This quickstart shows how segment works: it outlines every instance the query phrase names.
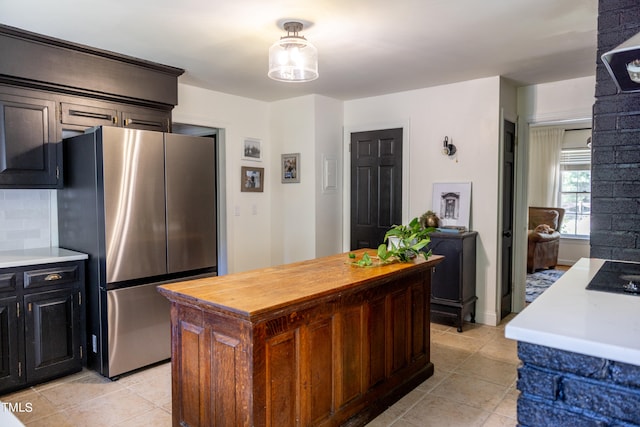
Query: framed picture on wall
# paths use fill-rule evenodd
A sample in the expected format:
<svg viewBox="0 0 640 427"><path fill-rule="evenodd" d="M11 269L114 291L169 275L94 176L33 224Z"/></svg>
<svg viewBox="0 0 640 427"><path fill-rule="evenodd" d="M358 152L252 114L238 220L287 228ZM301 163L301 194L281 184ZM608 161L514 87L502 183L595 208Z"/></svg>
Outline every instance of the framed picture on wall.
<svg viewBox="0 0 640 427"><path fill-rule="evenodd" d="M264 168L247 167L242 166L241 169L241 192L263 192L264 186Z"/></svg>
<svg viewBox="0 0 640 427"><path fill-rule="evenodd" d="M433 183L432 209L438 216L441 227L463 227L468 230L470 225L471 186L471 181L464 183Z"/></svg>
<svg viewBox="0 0 640 427"><path fill-rule="evenodd" d="M245 138L243 142L243 153L242 158L243 160L258 161L262 161L262 151L261 140L253 138Z"/></svg>
<svg viewBox="0 0 640 427"><path fill-rule="evenodd" d="M282 183L300 183L300 153L292 153L290 154L282 154L281 159L281 179Z"/></svg>

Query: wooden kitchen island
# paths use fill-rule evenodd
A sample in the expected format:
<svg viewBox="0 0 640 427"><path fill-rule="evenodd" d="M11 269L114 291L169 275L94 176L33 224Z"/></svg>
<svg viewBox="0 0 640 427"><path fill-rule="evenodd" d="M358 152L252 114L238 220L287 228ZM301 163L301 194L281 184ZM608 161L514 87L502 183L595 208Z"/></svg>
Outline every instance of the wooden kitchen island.
<svg viewBox="0 0 640 427"><path fill-rule="evenodd" d="M174 426L314 426L363 425L433 374L433 365L430 361L430 289L432 268L444 258L435 255L426 260L363 268L350 265L347 253L328 257L236 274L168 284L159 287L159 292L171 301L172 341L172 410ZM365 250L357 250L358 258Z"/></svg>

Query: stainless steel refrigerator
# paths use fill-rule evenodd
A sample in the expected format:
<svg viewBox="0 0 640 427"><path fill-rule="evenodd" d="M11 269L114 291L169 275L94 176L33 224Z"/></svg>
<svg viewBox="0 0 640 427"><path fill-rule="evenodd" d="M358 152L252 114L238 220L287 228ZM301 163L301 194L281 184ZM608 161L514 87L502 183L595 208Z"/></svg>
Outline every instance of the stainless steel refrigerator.
<svg viewBox="0 0 640 427"><path fill-rule="evenodd" d="M168 302L157 293L156 286L166 282L216 274L217 258L215 140L209 138L109 127L96 127L84 134L63 140L64 164L64 188L58 191L59 246L89 254L87 273L88 365L109 378L170 358L170 310Z"/></svg>

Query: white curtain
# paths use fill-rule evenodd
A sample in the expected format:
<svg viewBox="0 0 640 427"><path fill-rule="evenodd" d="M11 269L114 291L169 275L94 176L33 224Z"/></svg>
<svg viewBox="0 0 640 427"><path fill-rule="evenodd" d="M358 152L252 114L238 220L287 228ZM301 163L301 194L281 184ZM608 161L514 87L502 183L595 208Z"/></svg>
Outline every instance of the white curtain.
<svg viewBox="0 0 640 427"><path fill-rule="evenodd" d="M560 158L565 129L559 128L534 128L530 131L529 154L529 165L528 198L529 206L552 207L558 207L558 198L560 174Z"/></svg>

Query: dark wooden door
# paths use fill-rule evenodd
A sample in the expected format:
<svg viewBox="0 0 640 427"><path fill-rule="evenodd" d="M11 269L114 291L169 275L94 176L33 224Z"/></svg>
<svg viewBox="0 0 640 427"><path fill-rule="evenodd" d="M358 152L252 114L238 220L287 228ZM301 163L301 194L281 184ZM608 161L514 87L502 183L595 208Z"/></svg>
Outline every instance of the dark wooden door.
<svg viewBox="0 0 640 427"><path fill-rule="evenodd" d="M502 265L501 274L501 308L500 306L501 319L508 315L512 309L513 265L513 229L514 207L514 187L515 175L514 170L515 148L515 126L514 122L504 121L503 171L503 179L502 186L503 190L502 211L502 250L501 261Z"/></svg>
<svg viewBox="0 0 640 427"><path fill-rule="evenodd" d="M82 364L81 345L81 335L79 293L72 288L32 294L24 296L25 322L26 371L28 380L33 382L81 369Z"/></svg>
<svg viewBox="0 0 640 427"><path fill-rule="evenodd" d="M402 219L402 128L351 133L351 236L350 243L351 249L364 248L375 248L382 243L386 232L392 225L401 223Z"/></svg>

